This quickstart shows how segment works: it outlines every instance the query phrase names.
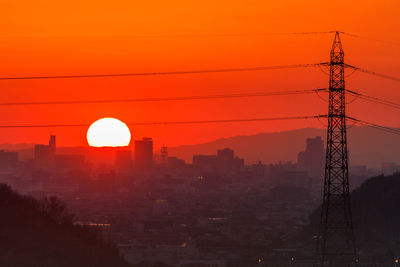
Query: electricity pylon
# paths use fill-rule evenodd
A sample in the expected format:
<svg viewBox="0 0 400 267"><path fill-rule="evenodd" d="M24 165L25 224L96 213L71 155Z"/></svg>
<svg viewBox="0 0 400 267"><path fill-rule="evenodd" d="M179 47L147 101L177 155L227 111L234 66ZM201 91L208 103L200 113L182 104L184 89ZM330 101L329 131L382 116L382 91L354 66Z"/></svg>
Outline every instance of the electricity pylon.
<svg viewBox="0 0 400 267"><path fill-rule="evenodd" d="M348 167L348 152L347 147L345 102L344 55L339 33L336 31L330 55L329 105L326 154L326 158L323 201L322 205L320 223L320 231L317 240L316 259L315 266L330 266L340 267L357 265L358 260L356 254L351 208L350 197Z"/></svg>

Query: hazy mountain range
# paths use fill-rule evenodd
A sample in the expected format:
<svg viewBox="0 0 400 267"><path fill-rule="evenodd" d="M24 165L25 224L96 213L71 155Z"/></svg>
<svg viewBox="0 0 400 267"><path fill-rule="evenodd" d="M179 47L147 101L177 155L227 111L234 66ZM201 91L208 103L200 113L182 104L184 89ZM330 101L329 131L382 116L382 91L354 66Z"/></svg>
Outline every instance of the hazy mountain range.
<svg viewBox="0 0 400 267"><path fill-rule="evenodd" d="M325 144L326 134L326 130L313 128L304 128L295 130L270 133L262 133L254 135L232 137L219 139L211 142L192 145L185 145L167 148L170 156L176 156L183 159L189 163L192 161L193 154L215 154L218 149L228 147L234 150L236 155L245 159L245 163L249 164L261 161L265 163L275 163L289 161L297 162L297 153L305 150L305 144L306 138L312 138L317 136L321 136ZM400 136L380 131L367 127L353 127L348 130L348 140L351 165L359 165L363 164L372 167L380 167L383 162L395 162L400 164ZM21 160L28 158L33 157L33 144L2 144L0 149L19 151ZM58 154L83 154L88 155L88 147L60 147L56 149Z"/></svg>
<svg viewBox="0 0 400 267"><path fill-rule="evenodd" d="M241 136L219 139L212 142L202 144L178 146L169 148L169 154L184 159L188 162L191 162L193 154L216 154L217 149L228 147L234 150L236 155L245 159L246 164L261 161L265 163L276 163L280 161L291 161L296 162L298 152L305 150L305 144L306 138L312 138L317 136L321 136L325 144L326 136L326 130L313 128L305 128L296 130L270 133L262 133L255 135ZM363 164L372 167L380 167L382 162L393 162L400 163L400 136L380 131L367 127L353 127L348 130L348 143L351 165L358 165Z"/></svg>

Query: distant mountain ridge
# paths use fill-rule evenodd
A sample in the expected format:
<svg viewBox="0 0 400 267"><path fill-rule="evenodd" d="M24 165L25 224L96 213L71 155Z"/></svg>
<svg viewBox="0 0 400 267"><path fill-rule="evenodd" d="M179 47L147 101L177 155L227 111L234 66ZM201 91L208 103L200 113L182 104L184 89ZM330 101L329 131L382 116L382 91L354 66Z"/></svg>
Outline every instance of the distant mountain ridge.
<svg viewBox="0 0 400 267"><path fill-rule="evenodd" d="M305 150L305 143L307 138L313 138L320 135L326 143L326 129L305 128L294 130L278 132L266 133L244 136L238 136L218 139L207 143L169 147L168 152L170 156L176 156L190 163L194 154L215 154L218 149L228 147L234 150L236 155L245 159L246 165L260 161L264 163L275 163L289 161L296 162L298 152ZM400 136L383 132L367 127L353 127L348 130L348 142L350 158L350 165L366 165L369 167L380 167L383 162L394 162L400 164ZM24 160L33 157L33 148L34 144L0 144L0 149L16 151L20 151L20 160ZM89 150L88 147L57 147L57 154L80 154L87 155Z"/></svg>
<svg viewBox="0 0 400 267"><path fill-rule="evenodd" d="M34 144L26 143L18 143L16 144L0 144L0 150L17 151L17 150L32 149L34 146Z"/></svg>
<svg viewBox="0 0 400 267"><path fill-rule="evenodd" d="M228 147L234 150L236 155L245 159L246 164L255 163L259 161L266 163L275 163L287 161L297 162L297 153L305 150L305 146L306 138L313 138L320 135L326 143L326 129L304 128L289 131L255 134L257 135L239 136L219 139L212 142L193 145L186 145L168 148L169 155L181 158L188 162L192 161L193 154L216 154L217 149ZM383 132L367 127L353 127L348 130L348 142L350 162L351 165L366 165L369 167L380 167L383 162L393 162L400 163L400 136Z"/></svg>

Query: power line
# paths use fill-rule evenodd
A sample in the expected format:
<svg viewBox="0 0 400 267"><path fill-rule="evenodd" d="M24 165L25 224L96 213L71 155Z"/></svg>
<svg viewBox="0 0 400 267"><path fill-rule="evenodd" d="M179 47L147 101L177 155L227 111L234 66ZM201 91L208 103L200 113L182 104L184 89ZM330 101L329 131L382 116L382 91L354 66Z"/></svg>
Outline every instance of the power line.
<svg viewBox="0 0 400 267"><path fill-rule="evenodd" d="M175 38L185 39L196 38L213 38L236 37L256 37L269 36L292 35L313 35L332 34L338 32L342 34L350 37L394 45L396 46L400 46L400 43L395 41L379 39L343 31L305 31L301 32L268 32L238 33L219 33L177 34L157 34L117 35L86 35L50 36L0 36L0 39L4 40L15 39L52 39L56 40L71 39L138 39L159 39L166 38L164 39Z"/></svg>
<svg viewBox="0 0 400 267"><path fill-rule="evenodd" d="M314 63L310 64L298 64L286 65L264 66L256 67L234 68L212 69L191 70L183 71L150 72L123 73L105 74L96 74L74 75L66 75L32 76L8 77L0 77L0 80L27 80L50 79L63 79L86 78L94 78L117 77L122 77L145 76L152 76L175 75L198 74L215 73L234 72L257 71L273 70L282 69L305 68L309 67L313 67L323 64L321 63Z"/></svg>
<svg viewBox="0 0 400 267"><path fill-rule="evenodd" d="M203 120L181 121L175 121L153 122L134 122L126 123L127 125L136 126L162 125L171 125L194 124L203 124L226 123L231 123L254 122L269 121L292 120L298 120L313 119L327 117L326 115L315 115L311 116L303 116L281 117L272 117L256 118L234 119L209 120ZM25 125L0 125L0 128L50 128L73 127L87 127L91 124L27 124Z"/></svg>
<svg viewBox="0 0 400 267"><path fill-rule="evenodd" d="M376 124L364 121L354 118L350 117L346 117L347 119L352 120L357 124L373 128L379 130L394 134L399 135L400 135L400 129L393 128Z"/></svg>
<svg viewBox="0 0 400 267"><path fill-rule="evenodd" d="M284 91L249 93L227 94L211 95L207 95L187 96L165 97L153 98L155 97L145 98L117 99L91 100L77 100L55 101L26 102L0 102L0 106L11 106L34 105L57 105L80 104L91 104L114 103L146 102L174 101L196 100L217 99L242 98L255 97L278 96L308 94L316 93L320 92L327 91L327 89L311 89L309 90L298 90Z"/></svg>
<svg viewBox="0 0 400 267"><path fill-rule="evenodd" d="M400 78L399 77L395 77L390 75L380 73L357 67L356 66L346 65L346 67L352 68L356 70L357 71L365 73L379 77L391 80L398 82L400 82Z"/></svg>
<svg viewBox="0 0 400 267"><path fill-rule="evenodd" d="M283 35L307 35L330 34L335 33L335 31L308 31L304 32L266 32L244 33L219 33L179 34L164 34L142 35L121 35L99 36L90 35L82 36L84 35L76 36L4 36L0 37L0 39L141 39L164 38L200 38L239 37L249 37Z"/></svg>
<svg viewBox="0 0 400 267"><path fill-rule="evenodd" d="M376 103L388 106L393 108L400 109L400 103L397 103L383 99L371 96L370 96L353 91L349 90L345 90L348 92L356 96L361 99L375 103Z"/></svg>
<svg viewBox="0 0 400 267"><path fill-rule="evenodd" d="M365 40L379 42L389 44L397 46L400 46L400 43L392 41L385 40L374 38L369 37L360 35L347 32L340 31L340 33L354 38L363 39Z"/></svg>

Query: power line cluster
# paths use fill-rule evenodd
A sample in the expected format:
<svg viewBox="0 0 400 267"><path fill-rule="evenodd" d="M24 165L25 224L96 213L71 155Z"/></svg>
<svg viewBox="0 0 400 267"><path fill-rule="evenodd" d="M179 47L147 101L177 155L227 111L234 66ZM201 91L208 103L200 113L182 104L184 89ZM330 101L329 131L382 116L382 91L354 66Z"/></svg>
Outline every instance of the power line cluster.
<svg viewBox="0 0 400 267"><path fill-rule="evenodd" d="M358 71L364 73L386 79L398 82L400 82L400 77L397 77L390 75L373 71L363 68L347 64L345 64L343 65L347 68L353 69L354 71ZM316 66L328 66L331 64L327 62L328 63L321 63Z"/></svg>
<svg viewBox="0 0 400 267"><path fill-rule="evenodd" d="M326 62L321 62L319 63L298 64L282 65L264 66L254 67L232 68L210 69L189 70L175 71L146 72L118 73L89 74L65 75L55 75L33 76L16 76L0 77L0 81L13 80L33 80L56 79L70 79L93 78L103 78L124 77L147 76L157 76L180 75L205 74L214 73L244 72L258 71L277 70L286 69L305 68L325 66L329 66L330 63ZM351 68L357 71L383 78L398 82L400 82L400 77L397 77L373 71L363 68L346 64L346 68Z"/></svg>
<svg viewBox="0 0 400 267"><path fill-rule="evenodd" d="M205 100L208 99L224 99L275 96L282 96L328 92L326 88L319 89L282 91L228 94L160 97L121 99L85 100L40 101L36 102L0 102L0 106L52 105L90 104L113 103L146 102L171 101ZM261 71L329 66L330 63L323 62L321 63L299 64L233 68L207 69L170 71L150 72L114 73L92 74L60 75L27 76L0 77L0 81L21 80L64 79L101 78L148 76L185 75L236 72ZM284 120L307 119L315 119L326 118L326 115L315 115L313 116L303 116L285 117L263 118L230 119L216 120L171 121L161 122L145 122L127 123L130 125L166 125L189 124L222 123L252 122L261 121ZM237 34L184 35L171 35L170 37L211 37L265 35L309 35L322 34L341 33L356 38L373 40L378 41L385 41L370 38L346 32L338 31L321 31L319 32L303 32L269 33ZM400 109L400 103L397 103L379 98L362 94L351 90L345 90L349 93L363 100L388 106L393 108ZM87 127L87 124L33 124L31 125L0 125L0 128L37 128L60 127ZM345 64L345 67L361 72L398 82L400 82L400 78L351 65ZM358 124L389 132L398 134L398 130L388 127L382 126L352 118L348 118ZM169 36L152 36L155 37L167 37ZM139 38L146 36L135 36ZM388 43L397 44L392 42Z"/></svg>
<svg viewBox="0 0 400 267"><path fill-rule="evenodd" d="M259 97L276 96L298 95L303 94L310 94L322 92L327 92L328 89L324 88L319 89L297 90L265 92L246 93L228 94L206 95L183 96L167 97L157 97L141 98L119 99L88 100L75 100L53 101L24 102L0 102L0 106L16 106L39 105L60 105L83 104L92 104L115 103L147 102L177 101L199 100L216 99L243 98Z"/></svg>
<svg viewBox="0 0 400 267"><path fill-rule="evenodd" d="M260 37L264 36L303 35L318 35L333 34L337 32L350 37L360 39L388 44L398 46L400 46L399 42L374 38L348 32L331 30L332 31L314 31L292 32L268 32L238 33L208 33L186 34L157 34L115 35L87 35L51 36L1 36L0 39L54 39L58 40L63 39L157 39L161 38L170 39L175 38L179 39L202 38L213 38L236 37Z"/></svg>
<svg viewBox="0 0 400 267"><path fill-rule="evenodd" d="M398 109L400 109L400 103L397 103L380 98L375 97L367 95L357 92L350 90L346 90L347 92L352 94L358 98L371 102L381 104L390 107Z"/></svg>
<svg viewBox="0 0 400 267"><path fill-rule="evenodd" d="M96 35L88 36L25 36L6 36L0 37L0 39L142 39L165 38L204 38L243 37L271 36L280 35L308 35L327 34L331 34L336 32L334 31L306 31L302 32L265 32L243 33L216 33L182 34L164 34L142 35L122 35L94 36Z"/></svg>
<svg viewBox="0 0 400 267"><path fill-rule="evenodd" d="M379 42L393 45L398 46L400 46L400 43L388 40L385 40L374 38L369 37L360 35L347 32L339 31L340 33L354 38L363 39L365 40Z"/></svg>
<svg viewBox="0 0 400 267"><path fill-rule="evenodd" d="M322 63L313 63L309 64L297 64L285 65L265 66L253 67L233 68L211 69L188 70L178 71L151 72L143 72L121 73L90 74L66 75L58 75L36 76L30 76L8 77L0 77L0 81L11 80L30 80L53 79L66 79L89 78L96 78L119 77L149 76L179 75L198 74L220 73L231 72L265 71L270 70L288 69L301 68L305 68L314 67L319 65Z"/></svg>
<svg viewBox="0 0 400 267"><path fill-rule="evenodd" d="M126 123L127 125L138 126L161 125L173 125L196 124L204 124L227 123L255 122L268 121L272 121L295 120L301 120L323 118L328 116L325 115L312 115L308 116L300 116L278 117L271 117L255 118L233 119L208 120L202 120L180 121L167 121L145 122L130 122ZM89 124L37 124L15 125L0 125L0 128L53 128L76 127L86 127L90 126L90 122Z"/></svg>
<svg viewBox="0 0 400 267"><path fill-rule="evenodd" d="M394 134L399 135L400 135L400 129L398 129L390 127L380 125L364 121L355 118L349 117L346 118L353 121L356 123L356 124L373 128L379 130Z"/></svg>
<svg viewBox="0 0 400 267"><path fill-rule="evenodd" d="M379 77L387 79L398 82L400 82L400 78L385 74L373 71L366 69L355 67L354 68L355 70L361 72L365 73Z"/></svg>

